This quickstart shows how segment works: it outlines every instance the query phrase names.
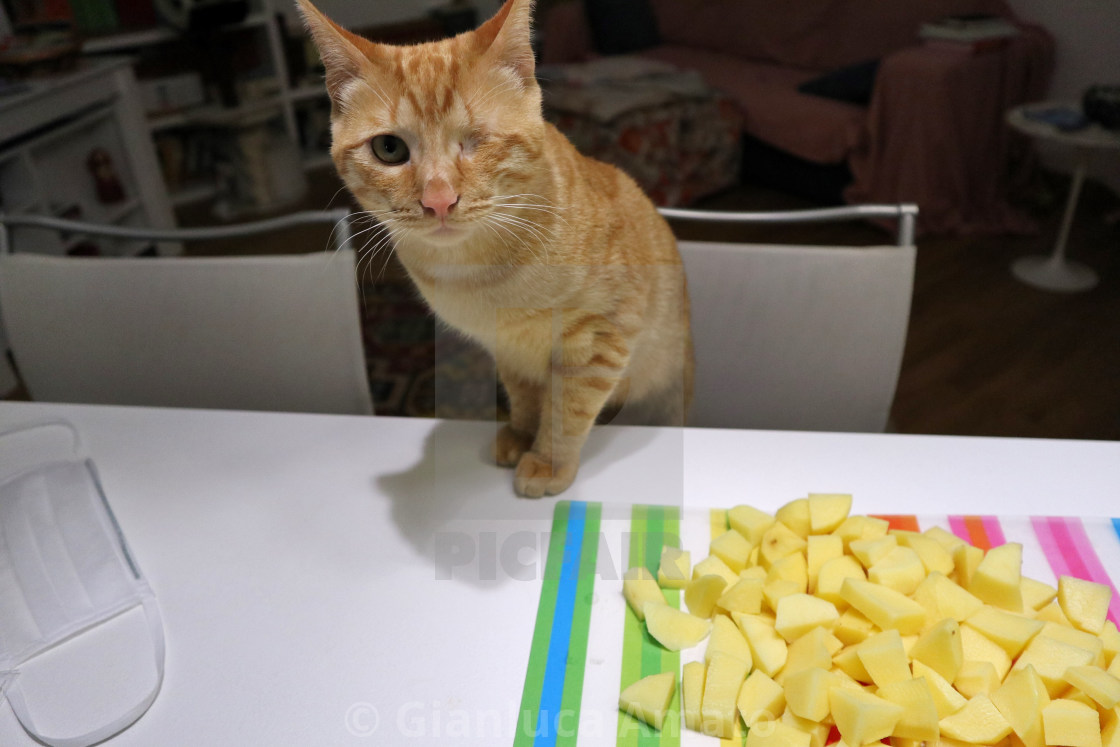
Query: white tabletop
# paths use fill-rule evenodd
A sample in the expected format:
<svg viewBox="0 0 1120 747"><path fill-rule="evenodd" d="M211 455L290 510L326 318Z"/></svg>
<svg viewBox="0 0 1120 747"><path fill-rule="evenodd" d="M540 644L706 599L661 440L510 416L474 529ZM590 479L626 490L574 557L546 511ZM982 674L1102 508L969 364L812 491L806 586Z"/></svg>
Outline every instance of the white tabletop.
<svg viewBox="0 0 1120 747"><path fill-rule="evenodd" d="M1053 108L1064 108L1080 111L1081 107L1076 103L1057 101L1025 104L1012 108L1007 112L1006 119L1009 125L1023 133L1040 139L1054 141L1064 145L1090 149L1120 149L1120 131L1109 130L1096 123L1091 123L1082 129L1069 131L1062 130L1051 124L1029 118L1025 113L1029 111L1041 111Z"/></svg>
<svg viewBox="0 0 1120 747"><path fill-rule="evenodd" d="M151 710L110 745L507 744L512 740L540 590L539 574L555 499L525 500L513 496L510 472L483 463L493 424L426 420L48 405L0 402L0 431L27 422L62 416L77 426L125 534L161 605L167 641L166 680ZM810 491L852 491L857 513L967 513L1111 516L1120 504L1120 442L1095 442L607 427L593 432L580 476L564 498L619 503L645 502L697 507L752 503L768 510ZM28 674L27 698L66 710L57 723L76 729L105 715L115 692L81 695L78 710L65 693L35 691ZM6 705L0 705L0 745L33 745ZM512 578L499 555L514 546L517 567L539 569Z"/></svg>

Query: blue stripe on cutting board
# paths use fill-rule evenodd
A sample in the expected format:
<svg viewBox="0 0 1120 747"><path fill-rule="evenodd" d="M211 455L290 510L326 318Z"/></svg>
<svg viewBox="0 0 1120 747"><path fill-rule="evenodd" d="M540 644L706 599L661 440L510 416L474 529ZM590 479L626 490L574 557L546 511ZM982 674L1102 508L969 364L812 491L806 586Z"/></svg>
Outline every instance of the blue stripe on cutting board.
<svg viewBox="0 0 1120 747"><path fill-rule="evenodd" d="M573 501L570 505L566 535L547 661L540 703L538 722L534 747L551 747L556 744L558 723L565 681L575 599L578 580L587 505L583 502Z"/></svg>

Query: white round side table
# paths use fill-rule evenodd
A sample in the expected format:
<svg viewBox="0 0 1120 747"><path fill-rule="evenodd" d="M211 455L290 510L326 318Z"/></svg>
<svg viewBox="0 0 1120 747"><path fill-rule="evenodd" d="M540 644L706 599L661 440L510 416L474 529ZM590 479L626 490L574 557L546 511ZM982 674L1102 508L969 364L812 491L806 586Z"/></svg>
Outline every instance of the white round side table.
<svg viewBox="0 0 1120 747"><path fill-rule="evenodd" d="M1089 266L1066 258L1066 248L1073 219L1092 151L1106 149L1120 150L1120 132L1113 132L1093 123L1081 130L1065 131L1050 124L1029 118L1025 112L1060 107L1077 109L1077 106L1060 102L1044 102L1018 106L1008 111L1006 121L1013 128L1032 137L1051 141L1076 148L1077 158L1067 202L1056 243L1050 255L1021 257L1012 263L1011 270L1015 277L1025 283L1046 290L1062 292L1076 292L1089 290L1097 284L1098 276Z"/></svg>

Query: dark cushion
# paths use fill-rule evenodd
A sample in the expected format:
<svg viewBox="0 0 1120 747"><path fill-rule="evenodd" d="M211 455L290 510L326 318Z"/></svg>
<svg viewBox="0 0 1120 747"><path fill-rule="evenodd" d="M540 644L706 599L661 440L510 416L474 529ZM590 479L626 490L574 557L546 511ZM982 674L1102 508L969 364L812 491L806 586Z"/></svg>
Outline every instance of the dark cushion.
<svg viewBox="0 0 1120 747"><path fill-rule="evenodd" d="M661 41L656 18L649 0L585 0L585 8L595 49L601 54L608 55L629 53L659 45Z"/></svg>
<svg viewBox="0 0 1120 747"><path fill-rule="evenodd" d="M803 93L814 95L863 106L869 106L879 65L879 60L871 60L841 68L800 85L798 90Z"/></svg>

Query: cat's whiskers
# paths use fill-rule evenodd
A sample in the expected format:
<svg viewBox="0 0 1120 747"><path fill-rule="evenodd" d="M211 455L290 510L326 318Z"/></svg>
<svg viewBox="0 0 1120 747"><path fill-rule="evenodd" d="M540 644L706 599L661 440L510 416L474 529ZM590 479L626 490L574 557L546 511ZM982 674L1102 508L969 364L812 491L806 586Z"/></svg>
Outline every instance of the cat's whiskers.
<svg viewBox="0 0 1120 747"><path fill-rule="evenodd" d="M521 89L523 85L521 79L511 79L507 78L495 84L483 94L480 95L477 91L464 105L464 109L470 112L472 106L480 106L490 98L507 90L516 89Z"/></svg>
<svg viewBox="0 0 1120 747"><path fill-rule="evenodd" d="M496 219L496 215L493 214L485 216L483 220L488 223L491 219L495 221L492 225L494 226L495 230L500 229L505 232L529 252L538 263L541 261L540 255L530 242L516 232L511 227ZM545 252L544 264L549 265L546 245ZM508 242L502 241L508 249L509 247Z"/></svg>

